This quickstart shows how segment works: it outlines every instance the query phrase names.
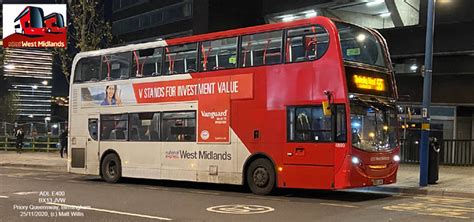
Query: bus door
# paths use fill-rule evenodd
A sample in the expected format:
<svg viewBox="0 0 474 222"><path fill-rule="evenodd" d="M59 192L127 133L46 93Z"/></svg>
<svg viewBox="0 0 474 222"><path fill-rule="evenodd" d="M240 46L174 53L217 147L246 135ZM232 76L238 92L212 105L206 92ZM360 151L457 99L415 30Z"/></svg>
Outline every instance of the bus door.
<svg viewBox="0 0 474 222"><path fill-rule="evenodd" d="M285 164L298 165L332 166L334 163L334 145L332 135L332 119L331 115L324 115L322 106L297 106L287 108L288 128L288 141L285 145L285 149L284 160Z"/></svg>
<svg viewBox="0 0 474 222"><path fill-rule="evenodd" d="M99 166L99 132L99 114L88 115L88 130L89 134L87 138L86 145L86 168L88 168L88 171L94 171L95 173L96 169L98 174Z"/></svg>

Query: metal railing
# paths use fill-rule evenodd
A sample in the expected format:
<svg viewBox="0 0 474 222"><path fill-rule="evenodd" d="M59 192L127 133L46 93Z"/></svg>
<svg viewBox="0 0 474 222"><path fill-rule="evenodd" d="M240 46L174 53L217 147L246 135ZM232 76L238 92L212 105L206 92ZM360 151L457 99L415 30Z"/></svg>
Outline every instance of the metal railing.
<svg viewBox="0 0 474 222"><path fill-rule="evenodd" d="M439 156L440 164L447 165L472 166L474 166L474 140L443 140L440 144L440 151ZM420 145L418 140L401 140L401 162L408 163L419 163L419 149Z"/></svg>
<svg viewBox="0 0 474 222"><path fill-rule="evenodd" d="M37 137L25 137L23 141L23 150L38 151L44 151L48 152L52 151L56 151L60 148L58 142L59 144L59 137L57 136L41 136ZM16 139L15 137L5 136L0 136L0 149L2 149L6 151L11 150L16 150Z"/></svg>

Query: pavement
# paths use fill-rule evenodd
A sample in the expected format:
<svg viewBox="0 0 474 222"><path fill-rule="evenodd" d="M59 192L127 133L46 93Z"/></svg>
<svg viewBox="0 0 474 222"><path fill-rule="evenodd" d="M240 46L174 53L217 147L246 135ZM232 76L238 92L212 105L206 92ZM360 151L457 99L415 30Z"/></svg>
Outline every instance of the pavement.
<svg viewBox="0 0 474 222"><path fill-rule="evenodd" d="M351 190L362 192L371 192L394 193L402 194L425 195L447 196L464 197L474 198L474 166L467 167L457 166L440 166L439 173L439 179L437 183L426 187L419 187L419 165L415 164L401 164L398 173L397 183L389 185L385 185L376 187L359 188ZM66 172L67 158L60 158L59 152L25 152L21 154L10 151L0 151L0 167L4 166L13 167L25 167Z"/></svg>
<svg viewBox="0 0 474 222"><path fill-rule="evenodd" d="M388 185L374 187L362 188L357 190L373 192L383 192L396 193L420 195L452 196L457 197L467 197L474 198L474 166L446 166L440 165L439 172L439 179L436 184L431 184L425 187L420 187L419 182L420 168L418 164L400 164L397 176L397 183Z"/></svg>
<svg viewBox="0 0 474 222"><path fill-rule="evenodd" d="M14 151L0 151L0 167L4 166L15 167L25 167L43 169L57 171L61 171L65 172L67 169L67 157L61 158L58 151L50 152L35 152L25 151L19 154Z"/></svg>

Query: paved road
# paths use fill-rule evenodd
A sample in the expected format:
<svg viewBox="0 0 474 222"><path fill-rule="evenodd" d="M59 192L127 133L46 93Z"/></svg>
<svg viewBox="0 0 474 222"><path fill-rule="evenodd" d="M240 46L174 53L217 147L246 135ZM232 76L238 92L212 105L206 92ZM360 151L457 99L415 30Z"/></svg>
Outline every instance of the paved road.
<svg viewBox="0 0 474 222"><path fill-rule="evenodd" d="M119 184L106 184L96 177L68 174L67 173L3 167L0 171L0 221L170 221L272 221L359 221L363 222L396 221L454 221L469 222L474 221L474 199L464 198L428 196L407 196L346 191L326 191L284 190L273 196L257 196L242 190L241 186L235 186L151 180L127 179Z"/></svg>

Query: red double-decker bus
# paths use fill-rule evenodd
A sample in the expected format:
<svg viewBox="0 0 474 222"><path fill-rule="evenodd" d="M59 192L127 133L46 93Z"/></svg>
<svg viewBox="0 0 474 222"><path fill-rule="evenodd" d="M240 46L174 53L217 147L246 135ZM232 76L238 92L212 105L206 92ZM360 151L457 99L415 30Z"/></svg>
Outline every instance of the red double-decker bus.
<svg viewBox="0 0 474 222"><path fill-rule="evenodd" d="M46 27L46 32L51 33L58 33L58 34L67 32L65 27L66 27L64 23L64 19L62 15L58 13L52 13L44 17L44 23Z"/></svg>
<svg viewBox="0 0 474 222"><path fill-rule="evenodd" d="M74 59L70 92L69 125L70 133L68 171L74 173L100 175L106 182L116 182L122 177L133 177L247 185L255 194L268 194L275 188L342 189L395 183L399 157L399 137L397 131L396 86L387 46L384 39L377 31L323 17L246 28L80 53Z"/></svg>
<svg viewBox="0 0 474 222"><path fill-rule="evenodd" d="M15 25L15 31L16 33L20 33L28 35L43 35L45 31L43 20L43 11L42 9L37 7L27 6L15 19L14 21Z"/></svg>

